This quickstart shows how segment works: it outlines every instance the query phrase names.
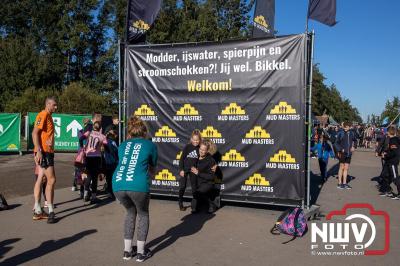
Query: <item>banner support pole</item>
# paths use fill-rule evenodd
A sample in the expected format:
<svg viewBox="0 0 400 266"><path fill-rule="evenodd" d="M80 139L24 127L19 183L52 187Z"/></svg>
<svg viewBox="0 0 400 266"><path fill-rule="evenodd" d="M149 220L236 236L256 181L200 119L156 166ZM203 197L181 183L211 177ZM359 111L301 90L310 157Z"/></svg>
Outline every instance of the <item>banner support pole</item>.
<svg viewBox="0 0 400 266"><path fill-rule="evenodd" d="M310 183L311 179L310 175L311 167L311 154L310 150L311 146L311 131L312 121L311 117L312 107L311 109L312 103L312 90L313 68L314 46L314 40L315 32L316 31L312 30L311 34L309 34L311 40L310 44L311 48L310 56L309 69L309 74L308 95L307 101L308 107L307 105L308 111L308 119L307 140L307 189L306 208L310 210L310 190L311 186Z"/></svg>
<svg viewBox="0 0 400 266"><path fill-rule="evenodd" d="M121 113L122 115L121 100L121 91L122 87L121 78L121 70L122 72L121 65L121 42L119 38L118 43L118 85L118 117L119 121L118 126L118 145L122 144L121 143L121 122L122 118Z"/></svg>

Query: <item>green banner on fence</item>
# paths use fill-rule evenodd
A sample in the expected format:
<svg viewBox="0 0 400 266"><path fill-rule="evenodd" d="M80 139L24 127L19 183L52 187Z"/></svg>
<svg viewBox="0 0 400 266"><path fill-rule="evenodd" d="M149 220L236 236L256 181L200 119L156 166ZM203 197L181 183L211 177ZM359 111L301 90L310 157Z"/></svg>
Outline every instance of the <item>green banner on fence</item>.
<svg viewBox="0 0 400 266"><path fill-rule="evenodd" d="M1 113L0 116L0 152L7 152L20 151L20 133L21 115L18 113Z"/></svg>
<svg viewBox="0 0 400 266"><path fill-rule="evenodd" d="M79 145L78 138L78 131L83 128L83 119L87 118L91 119L91 115L59 114L56 113L52 114L55 130L55 151L76 151ZM38 113L28 113L29 129L28 140L28 149L33 149L33 144L31 136L32 131L34 126L34 122Z"/></svg>

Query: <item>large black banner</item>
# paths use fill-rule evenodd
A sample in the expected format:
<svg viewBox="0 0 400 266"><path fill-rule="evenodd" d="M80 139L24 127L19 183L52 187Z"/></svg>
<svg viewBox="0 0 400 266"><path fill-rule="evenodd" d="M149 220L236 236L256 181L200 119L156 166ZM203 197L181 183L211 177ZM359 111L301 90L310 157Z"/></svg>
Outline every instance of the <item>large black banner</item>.
<svg viewBox="0 0 400 266"><path fill-rule="evenodd" d="M128 115L135 114L147 121L152 139L158 145L159 161L156 177L152 181L152 192L168 194L178 192L178 163L180 152L189 141L191 132L195 129L200 129L203 137L212 139L217 145L221 158L219 165L223 175L221 190L223 198L241 201L272 202L278 199L300 200L304 198L304 149L305 128L304 123L305 101L305 55L306 35L293 35L272 39L218 43L141 46L127 46L127 67Z"/></svg>

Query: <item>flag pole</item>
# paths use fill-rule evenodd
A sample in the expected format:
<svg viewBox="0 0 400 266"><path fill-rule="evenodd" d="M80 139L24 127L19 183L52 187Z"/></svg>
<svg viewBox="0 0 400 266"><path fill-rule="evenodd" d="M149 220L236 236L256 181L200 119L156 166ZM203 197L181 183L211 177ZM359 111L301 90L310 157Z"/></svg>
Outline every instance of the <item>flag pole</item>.
<svg viewBox="0 0 400 266"><path fill-rule="evenodd" d="M311 151L310 153L311 145L311 132L312 120L311 116L312 108L311 109L312 103L312 87L313 71L313 67L314 45L314 39L315 33L313 29L312 32L307 36L310 36L310 44L311 48L310 55L309 67L308 94L307 105L308 103L307 109L308 113L307 144L307 192L306 205L307 209L310 209L310 193L311 183L310 185L311 178L310 174L311 168Z"/></svg>

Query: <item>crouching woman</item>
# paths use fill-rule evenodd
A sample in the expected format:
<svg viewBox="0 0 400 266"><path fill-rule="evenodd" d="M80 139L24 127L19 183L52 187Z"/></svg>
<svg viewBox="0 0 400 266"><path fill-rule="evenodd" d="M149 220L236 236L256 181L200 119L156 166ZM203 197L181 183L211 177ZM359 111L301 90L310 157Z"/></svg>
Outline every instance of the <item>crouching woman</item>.
<svg viewBox="0 0 400 266"><path fill-rule="evenodd" d="M206 201L208 204L208 212L211 213L215 212L216 207L213 202L213 194L215 174L213 167L217 164L213 158L210 154L209 151L212 144L210 140L206 139L201 142L199 149L199 158L197 163L197 167L192 167L191 172L196 175L197 185L197 189L193 195L194 198L192 202L192 212L198 212L198 203L201 201Z"/></svg>
<svg viewBox="0 0 400 266"><path fill-rule="evenodd" d="M112 184L113 190L116 197L127 211L124 224L124 252L123 259L128 260L136 255L132 248L132 244L137 216L138 219L137 234L137 252L136 261L141 262L148 258L152 255L150 250L145 248L145 244L147 237L149 226L149 207L150 193L149 195L150 174L156 165L158 156L156 145L146 138L148 130L145 124L140 118L134 116L129 119L128 126L128 139L119 145L118 153L119 163L113 175Z"/></svg>

